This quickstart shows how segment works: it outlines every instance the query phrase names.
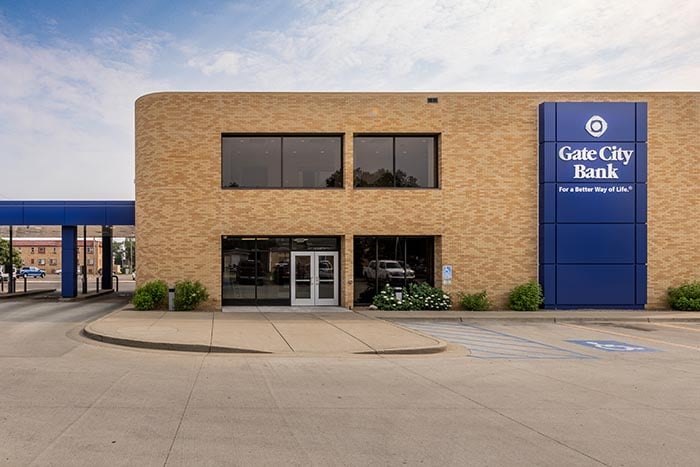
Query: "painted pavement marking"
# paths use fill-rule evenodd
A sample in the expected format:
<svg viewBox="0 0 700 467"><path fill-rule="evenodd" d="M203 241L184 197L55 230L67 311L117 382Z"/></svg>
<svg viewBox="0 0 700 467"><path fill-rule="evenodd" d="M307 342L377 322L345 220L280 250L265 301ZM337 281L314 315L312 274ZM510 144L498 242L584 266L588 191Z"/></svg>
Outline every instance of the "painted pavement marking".
<svg viewBox="0 0 700 467"><path fill-rule="evenodd" d="M558 323L559 325L591 331L608 334L642 340L676 347L693 350L700 351L700 347L681 344L636 335L600 329L592 327L575 324L567 323Z"/></svg>
<svg viewBox="0 0 700 467"><path fill-rule="evenodd" d="M700 332L700 328L696 328L664 323L648 323L655 326L671 328L685 330L696 332Z"/></svg>
<svg viewBox="0 0 700 467"><path fill-rule="evenodd" d="M461 345L470 350L472 357L483 359L596 359L596 357L580 353L563 348L500 332L461 322L430 322L396 321L401 325L426 334L432 335L450 342Z"/></svg>
<svg viewBox="0 0 700 467"><path fill-rule="evenodd" d="M647 347L630 344L618 341L604 340L566 340L569 342L609 352L656 352L660 350Z"/></svg>

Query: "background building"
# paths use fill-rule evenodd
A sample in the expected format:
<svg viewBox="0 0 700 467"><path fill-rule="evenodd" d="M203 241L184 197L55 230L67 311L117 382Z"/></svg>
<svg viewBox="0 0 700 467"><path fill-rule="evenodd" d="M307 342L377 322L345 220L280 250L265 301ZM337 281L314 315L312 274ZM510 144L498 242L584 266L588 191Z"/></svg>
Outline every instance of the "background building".
<svg viewBox="0 0 700 467"><path fill-rule="evenodd" d="M62 255L61 239L22 239L13 240L13 247L20 252L24 266L34 266L44 270L49 274L53 274L62 269L61 255ZM87 248L85 257L88 274L96 274L101 267L102 261L102 242L90 239L86 241ZM84 258L83 247L83 242L81 238L78 243L78 264L82 267Z"/></svg>

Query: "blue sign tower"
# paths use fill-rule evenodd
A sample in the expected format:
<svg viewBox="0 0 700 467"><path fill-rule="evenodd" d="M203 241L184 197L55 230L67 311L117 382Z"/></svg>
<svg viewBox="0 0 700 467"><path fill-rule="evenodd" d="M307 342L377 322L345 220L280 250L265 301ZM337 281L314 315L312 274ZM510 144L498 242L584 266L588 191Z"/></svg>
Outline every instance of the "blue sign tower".
<svg viewBox="0 0 700 467"><path fill-rule="evenodd" d="M544 291L546 309L598 308L643 309L647 301L647 103L633 103L546 102L539 105L539 279Z"/></svg>

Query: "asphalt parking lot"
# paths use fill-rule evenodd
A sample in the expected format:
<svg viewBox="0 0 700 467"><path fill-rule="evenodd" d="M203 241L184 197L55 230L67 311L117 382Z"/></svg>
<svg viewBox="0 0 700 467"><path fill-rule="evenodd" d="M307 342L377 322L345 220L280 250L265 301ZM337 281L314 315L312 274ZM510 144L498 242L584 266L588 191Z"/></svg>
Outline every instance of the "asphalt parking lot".
<svg viewBox="0 0 700 467"><path fill-rule="evenodd" d="M78 332L87 323L125 305L123 299L112 297L86 302L64 303L28 299L0 301L0 465L176 465L465 465L622 466L695 465L699 454L700 424L700 326L695 323L585 323L497 322L439 323L412 320L407 326L424 326L420 332L444 335L453 344L447 352L427 355L252 355L173 352L119 347L86 340Z"/></svg>

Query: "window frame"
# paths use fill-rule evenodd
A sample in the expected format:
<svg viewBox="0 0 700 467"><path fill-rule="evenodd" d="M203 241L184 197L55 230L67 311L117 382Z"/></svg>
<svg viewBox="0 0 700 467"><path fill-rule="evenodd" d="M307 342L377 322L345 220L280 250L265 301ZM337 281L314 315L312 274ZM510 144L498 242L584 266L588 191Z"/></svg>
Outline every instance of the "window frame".
<svg viewBox="0 0 700 467"><path fill-rule="evenodd" d="M341 190L345 189L344 177L345 175L344 165L345 157L344 151L345 147L345 133L240 133L222 132L220 140L220 184L222 190ZM292 137L298 138L329 137L338 137L340 140L340 186L328 187L287 187L283 186L284 180L284 138L290 138ZM224 186L224 161L223 146L224 138L230 137L237 138L252 138L257 137L280 138L280 158L281 162L280 169L280 186L272 187L250 187L244 186L234 187Z"/></svg>
<svg viewBox="0 0 700 467"><path fill-rule="evenodd" d="M441 144L441 133L353 133L353 152L352 183L353 189L366 190L378 189L379 190L437 190L441 189L440 164L441 156L440 152ZM435 159L434 164L435 182L435 186L429 187L406 187L396 186L396 138L415 137L433 138ZM355 176L356 163L355 152L356 148L355 141L358 138L392 138L392 176L394 186L388 187L377 186L375 187L356 185Z"/></svg>

